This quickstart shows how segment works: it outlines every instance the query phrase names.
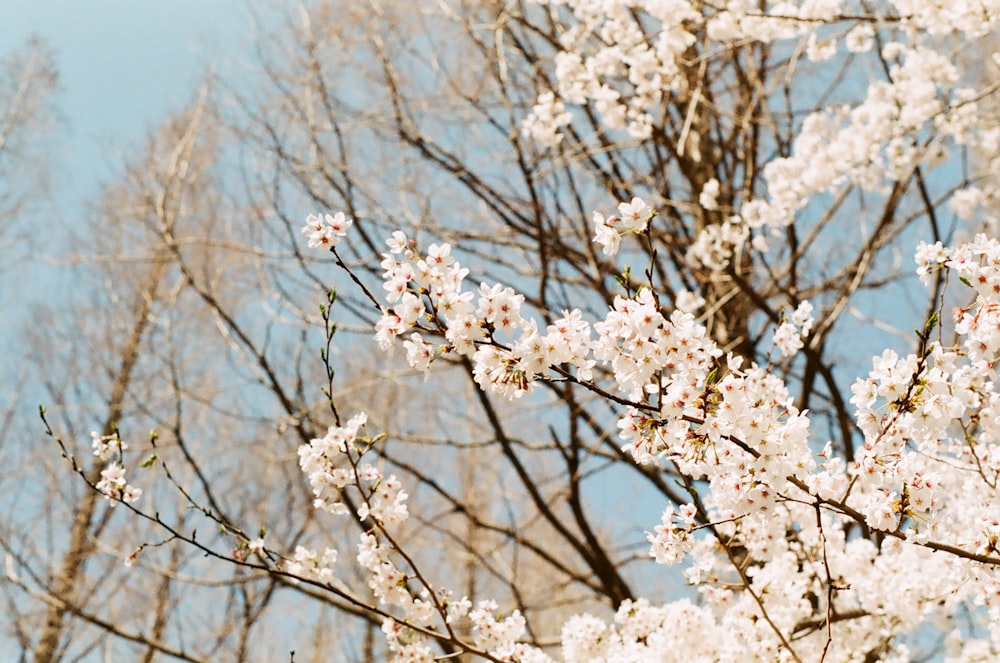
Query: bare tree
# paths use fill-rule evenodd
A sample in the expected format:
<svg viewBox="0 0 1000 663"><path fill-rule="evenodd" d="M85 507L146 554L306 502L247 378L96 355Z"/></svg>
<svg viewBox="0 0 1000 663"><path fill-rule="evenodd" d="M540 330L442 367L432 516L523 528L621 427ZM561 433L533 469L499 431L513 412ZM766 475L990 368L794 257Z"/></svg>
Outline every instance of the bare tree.
<svg viewBox="0 0 1000 663"><path fill-rule="evenodd" d="M34 330L38 374L46 384L53 410L65 425L59 426L72 467L92 485L101 480L106 464L90 454L89 436L72 420L85 410L100 436L121 437L153 463L165 463L189 498L168 491L157 515L163 524L180 529L190 517L191 499L205 499L221 527L231 506L221 506L191 454L201 446L202 430L214 430L226 416L241 418L246 415L227 411L222 397L233 385L219 371L229 366L224 350L218 361L206 359L213 350L193 341L213 333L217 319L196 305L202 300L188 288L188 278L225 268L210 252L184 244L181 228L211 223L221 215L221 196L212 180L220 134L213 127L209 99L204 93L189 108L170 119L125 172L120 183L108 187L90 228L80 229L69 269L86 286L36 314ZM4 547L8 556L8 580L25 594L9 593L21 616L16 625L22 645L38 661L67 660L99 649L151 660L166 656L181 660L210 660L216 651L235 652L232 660L246 660L256 619L269 603L275 582L238 570L213 578L204 574L190 550L160 545L170 539L155 525L140 531L96 492L73 490L41 493L38 505L28 505L53 530L49 538L38 538L26 517L4 525ZM122 563L143 543L154 547L140 561L143 571L132 574ZM224 610L206 612L200 594L222 594ZM255 439L226 439L213 453L238 453L238 445L254 443ZM23 460L25 471L38 472L34 454ZM58 487L57 475L45 473L39 481ZM196 256L195 265L176 259L181 254ZM94 407L97 394L108 395L102 408ZM33 597L41 613L17 596ZM254 436L253 427L243 424L240 433ZM44 320L60 320L64 325L39 325ZM142 440L151 429L156 437Z"/></svg>
<svg viewBox="0 0 1000 663"><path fill-rule="evenodd" d="M46 44L34 37L17 50L5 55L0 62L0 248L4 256L0 270L0 309L7 318L13 320L19 312L20 298L16 296L27 277L21 272L22 262L35 244L32 240L30 211L45 199L50 164L46 149L54 123L55 113L53 101L58 85L52 55ZM27 369L10 357L5 357L3 370L11 376L5 381L4 398L5 404L0 415L0 441L9 439L22 388L27 379Z"/></svg>
<svg viewBox="0 0 1000 663"><path fill-rule="evenodd" d="M23 454L14 442L21 431L19 412L24 407L23 392L30 379L30 370L11 349L18 346L12 328L22 313L20 292L27 277L22 272L22 260L31 253L30 211L45 199L49 165L46 150L55 116L53 98L59 86L52 55L46 44L36 37L10 53L5 54L0 64L0 244L4 257L0 272L0 309L7 323L3 340L5 350L2 370L5 375L2 399L4 403L0 417L0 457L6 466L0 477L0 483L9 491L19 487L26 498L28 492L19 483L16 470ZM12 633L14 638L23 639L29 635L24 631ZM16 498L11 505L15 507L20 503Z"/></svg>
<svg viewBox="0 0 1000 663"><path fill-rule="evenodd" d="M45 142L56 121L52 98L59 84L51 52L43 41L34 37L20 49L7 55L0 64L0 184L0 217L6 221L0 229L0 238L6 245L14 239L8 234L17 224L29 205L44 198L47 182Z"/></svg>

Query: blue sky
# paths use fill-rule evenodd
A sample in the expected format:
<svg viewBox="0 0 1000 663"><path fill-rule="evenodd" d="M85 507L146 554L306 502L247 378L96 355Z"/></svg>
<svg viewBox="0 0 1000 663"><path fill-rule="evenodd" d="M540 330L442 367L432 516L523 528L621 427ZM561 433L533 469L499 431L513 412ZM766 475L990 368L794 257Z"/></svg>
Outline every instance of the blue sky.
<svg viewBox="0 0 1000 663"><path fill-rule="evenodd" d="M166 117L189 102L210 63L224 69L248 51L254 37L256 19L250 1L237 0L0 0L0 60L20 48L33 36L40 36L53 51L61 88L53 101L59 120L47 143L52 192L30 214L15 223L34 237L29 243L6 247L8 268L0 271L0 314L6 322L0 329L0 375L23 372L23 351L18 350L17 330L28 320L33 303L52 298L52 292L66 293L68 273L57 268L67 245L59 240L60 230L92 220L92 206L99 198L102 184L112 181L127 158ZM50 236L33 231L43 227Z"/></svg>
<svg viewBox="0 0 1000 663"><path fill-rule="evenodd" d="M60 183L56 195L59 200L93 196L97 182L110 176L118 155L188 100L207 63L225 61L253 34L253 18L246 2L235 0L76 0L0 0L0 54L7 54L35 34L41 36L54 51L62 89L56 101L63 122L53 142L59 156L54 171Z"/></svg>
<svg viewBox="0 0 1000 663"><path fill-rule="evenodd" d="M168 115L191 100L209 64L224 70L235 62L248 60L257 22L249 0L0 0L0 60L20 48L33 36L41 37L53 52L61 86L53 101L59 120L46 145L52 191L28 214L14 222L30 239L6 246L0 277L0 402L12 403L36 428L38 398L32 379L31 347L23 347L25 330L31 330L35 305L46 300L58 308L60 298L73 297L73 270L63 269L67 247L64 230L71 227L100 233L100 228L81 224L93 222L93 205L100 199L101 185L113 181L123 164Z"/></svg>

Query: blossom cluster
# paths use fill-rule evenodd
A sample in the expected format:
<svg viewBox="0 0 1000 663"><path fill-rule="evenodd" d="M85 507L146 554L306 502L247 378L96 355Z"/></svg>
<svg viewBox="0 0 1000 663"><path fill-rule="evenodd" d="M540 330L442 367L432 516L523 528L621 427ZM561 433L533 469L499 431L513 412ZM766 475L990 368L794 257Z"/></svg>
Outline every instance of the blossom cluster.
<svg viewBox="0 0 1000 663"><path fill-rule="evenodd" d="M463 287L468 272L452 257L449 245L431 245L425 255L399 231L390 238L383 263L387 304L375 338L387 350L402 336L410 364L427 372L434 358L450 351L470 358L481 387L512 398L527 392L537 380L563 376L573 366L582 385L595 387L594 366L605 366L614 385L606 388L629 404L618 422L624 449L640 464L670 463L683 475L706 483L701 506L668 507L649 537L651 558L666 565L690 558L685 577L700 590L703 608L677 601L659 608L629 606L614 628L586 614L568 622L562 635L565 660L642 660L677 623L699 623L705 629L736 631L770 657L788 649L782 637L806 627L815 608L807 596L823 596L821 558L838 588L835 610L879 613L867 631L852 624L856 637L876 643L882 623L920 625L936 595L952 597L933 609L940 613L974 594L972 579L984 572L950 556L926 557L937 541L957 541L967 554L996 555L1000 539L992 487L1000 471L1000 430L990 415L1000 404L994 382L1000 335L994 317L1000 309L1000 242L982 235L961 246L921 245L917 253L918 274L926 281L938 270L948 270L975 289L976 301L956 311L956 332L965 340L960 348L928 346L923 353L900 356L890 350L875 358L868 377L855 383L852 400L864 441L849 464L825 446L816 463L809 439L809 416L795 406L785 384L765 368L721 352L692 314L678 309L665 316L651 287L616 298L603 319L588 323L579 311L568 312L540 333L538 323L525 315L523 296L503 284L483 285L473 292ZM350 486L363 496L357 517L375 524L362 538L357 557L378 600L402 612L383 627L398 660L431 660L426 629L461 619L473 620L475 639L470 645L504 660L548 660L546 655L518 641L525 631L520 616L497 619L495 604L451 600L447 591L424 584L415 593L406 581L415 577L397 567L385 533L408 518L407 496L397 479L360 460L368 442L358 434L366 419L360 415L300 449L300 462L313 488L317 509L346 513L340 494ZM885 568L902 560L940 569L936 582L913 586L907 603L887 600ZM775 331L775 342L786 356L795 357L814 324L812 304L803 300ZM328 582L331 550L321 555L303 548L287 565L288 571ZM865 526L893 534L878 550L867 540L847 540L844 525L861 517ZM752 562L752 578L733 578L731 554L738 547ZM954 438L955 422L979 421L979 432ZM821 637L800 642L799 651L819 650ZM712 660L728 660L734 653L710 648ZM987 604L1000 577L977 596ZM978 495L977 501L955 499L960 494ZM748 592L731 589L749 581Z"/></svg>
<svg viewBox="0 0 1000 663"><path fill-rule="evenodd" d="M964 522L990 522L995 516L991 504L945 501L943 495L953 496L952 490L972 490L980 496L992 495L998 463L992 412L1000 397L996 387L996 364L1000 347L1000 316L1000 242L981 234L971 242L949 249L939 244L921 244L916 253L919 274L926 282L934 272L945 268L976 291L974 302L955 311L955 331L962 341L961 346L929 345L922 354L911 353L901 357L891 349L874 358L868 378L855 382L851 398L864 439L852 467L857 489L850 498L874 529L890 531L899 529L916 538L949 538L973 542L979 552L993 552L982 544L991 538L980 530L954 526L959 502ZM979 422L980 433L969 428L969 421ZM968 474L956 473L953 468L963 468Z"/></svg>
<svg viewBox="0 0 1000 663"><path fill-rule="evenodd" d="M140 498L143 491L128 482L126 478L126 469L117 461L112 461L101 473L101 479L96 483L96 488L113 504L119 501L129 503L134 502Z"/></svg>
<svg viewBox="0 0 1000 663"><path fill-rule="evenodd" d="M366 415L362 413L352 418L344 427L331 427L323 438L315 439L299 448L300 468L308 476L314 495L314 507L335 514L348 513L348 508L341 499L344 489L348 486L356 487L361 493L363 500L357 510L357 517L364 521L370 517L382 527L405 521L409 514L406 502L408 496L394 475L384 476L379 469L370 463L343 464L352 458L351 454L360 454L364 447L356 446L359 429L368 421Z"/></svg>
<svg viewBox="0 0 1000 663"><path fill-rule="evenodd" d="M558 145L567 126L574 122L568 106L587 106L611 132L624 128L632 139L647 139L665 121L660 115L667 99L697 106L702 96L685 73L689 51L703 30L713 45L707 53L726 54L729 48L749 41L767 43L804 38L806 58L815 63L830 61L840 52L857 56L871 51L878 37L889 80L871 80L860 103L839 105L813 112L802 122L788 156L769 160L763 170L768 195L747 199L731 214L702 228L688 253L692 262L716 270L724 269L752 236L756 250L767 251L767 235L789 225L814 195L854 186L881 192L894 181L907 176L945 141L973 145L978 137L990 144L997 142L996 128L977 126L978 106L974 90L959 83L956 64L933 40L952 34L975 38L990 32L1000 21L1000 8L993 2L928 3L917 0L893 0L890 15L914 35L926 35L926 41L876 33L875 22L861 21L842 31L825 30L825 26L853 13L853 3L837 0L765 3L730 0L705 6L685 0L642 0L598 2L538 0L539 4L569 7L574 21L563 33L554 60L556 89L543 91L523 124L524 134L550 147ZM710 180L698 194L703 209L717 209L717 180ZM616 249L614 232L599 235L606 254ZM700 162L697 140L678 148ZM920 139L930 127L936 131L932 144ZM689 127L686 138L698 133Z"/></svg>
<svg viewBox="0 0 1000 663"><path fill-rule="evenodd" d="M524 296L503 285L481 283L476 291L465 289L464 280L468 273L451 255L451 245L430 245L425 255L419 254L415 242L397 230L387 242L389 249L382 261L386 305L376 327L375 340L383 350L392 350L394 338L406 334L404 344L410 366L426 372L437 357L448 352L473 359L476 381L484 388L509 398L519 397L531 390L537 377L552 366L573 366L579 379L588 380L595 362L586 355L589 344L589 324L583 321L579 310L566 311L541 333L537 321L526 319L521 312ZM426 337L436 333L443 342L435 343Z"/></svg>
<svg viewBox="0 0 1000 663"><path fill-rule="evenodd" d="M301 545L296 547L293 556L284 562L283 570L296 578L314 580L321 583L329 583L335 579L334 565L337 561L339 554L337 550L328 547L321 553L309 549Z"/></svg>
<svg viewBox="0 0 1000 663"><path fill-rule="evenodd" d="M338 515L351 513L343 497L348 489L360 495L360 503L352 515L369 527L360 534L355 560L367 576L369 587L381 605L398 610L399 618L386 618L381 628L396 662L431 662L435 659L430 639L436 626L446 633L452 625L466 620L474 635L469 647L505 661L548 661L541 652L518 641L525 633L525 621L518 611L499 618L495 601L485 600L475 605L466 597L458 598L447 588L432 588L407 558L402 569L395 556L399 551L392 534L408 517L407 494L394 475L387 476L376 466L361 459L375 442L361 435L368 417L360 412L342 426L331 426L323 437L314 439L299 448L300 467L308 478L314 494L314 508ZM293 554L282 562L280 570L296 579L331 585L337 578L334 567L340 555L336 549L328 547L321 553L299 545ZM408 583L416 581L416 589Z"/></svg>
<svg viewBox="0 0 1000 663"><path fill-rule="evenodd" d="M331 248L337 245L342 238L346 236L348 228L352 225L353 220L345 216L341 211L334 215L327 214L321 215L309 215L306 220L306 224L302 229L302 233L308 236L308 247L313 248Z"/></svg>
<svg viewBox="0 0 1000 663"><path fill-rule="evenodd" d="M104 462L120 456L128 447L117 432L109 435L102 435L95 431L91 432L93 455Z"/></svg>
<svg viewBox="0 0 1000 663"><path fill-rule="evenodd" d="M643 200L638 198L634 198L629 202L623 202L618 205L618 215L607 217L598 212L594 212L593 219L595 230L594 242L600 244L605 255L613 256L618 253L622 236L628 234L640 234L645 231L655 212L651 210Z"/></svg>
<svg viewBox="0 0 1000 663"><path fill-rule="evenodd" d="M812 315L813 307L809 301L802 301L792 314L791 319L783 322L776 329L774 335L774 342L779 348L783 356L788 357L796 355L804 346L803 339L808 337L814 323Z"/></svg>
<svg viewBox="0 0 1000 663"><path fill-rule="evenodd" d="M127 503L134 502L140 498L143 491L128 482L126 478L126 470L122 463L122 455L129 447L121 438L117 431L109 435L102 435L94 431L91 432L93 455L102 461L110 461L105 469L101 473L101 477L95 487L113 504L120 500Z"/></svg>

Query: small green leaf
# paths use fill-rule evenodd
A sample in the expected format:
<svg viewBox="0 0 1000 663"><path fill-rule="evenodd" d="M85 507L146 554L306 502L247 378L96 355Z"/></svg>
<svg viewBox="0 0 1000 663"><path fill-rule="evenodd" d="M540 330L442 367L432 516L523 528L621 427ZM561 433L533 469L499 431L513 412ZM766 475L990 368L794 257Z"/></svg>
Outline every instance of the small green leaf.
<svg viewBox="0 0 1000 663"><path fill-rule="evenodd" d="M621 274L613 275L616 281L627 293L630 289L631 275L630 266L626 265Z"/></svg>
<svg viewBox="0 0 1000 663"><path fill-rule="evenodd" d="M152 454L142 463L141 468L147 468L153 465L158 459L157 454Z"/></svg>
<svg viewBox="0 0 1000 663"><path fill-rule="evenodd" d="M716 382L718 375L718 367L714 367L706 377L706 386L711 386Z"/></svg>

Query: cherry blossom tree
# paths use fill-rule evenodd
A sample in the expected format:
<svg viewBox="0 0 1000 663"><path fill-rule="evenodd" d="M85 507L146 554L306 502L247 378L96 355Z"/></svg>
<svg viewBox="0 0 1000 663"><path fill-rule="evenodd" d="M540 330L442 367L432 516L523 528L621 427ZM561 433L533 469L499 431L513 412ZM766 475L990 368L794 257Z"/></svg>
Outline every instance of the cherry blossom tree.
<svg viewBox="0 0 1000 663"><path fill-rule="evenodd" d="M188 493L164 461L140 472L142 444L123 432L95 436L95 452L110 459L99 476L79 472L111 504L213 559L261 574L292 594L380 625L382 644L365 646L396 661L821 661L994 660L1000 653L998 472L996 361L1000 345L1000 242L995 238L1000 132L992 101L999 64L985 49L1000 17L997 4L812 0L774 3L671 0L540 0L519 2L321 4L300 13L273 60L264 54L265 100L241 93L229 125L255 166L244 171L247 219L290 259L261 260L260 280L318 335L325 375L313 392L287 390L269 352L217 295L227 284L190 267L171 228L159 232L185 282L276 399L301 472L286 518L312 527L264 526L206 503L213 491ZM360 332L390 357L366 407L341 393L357 377L341 346ZM161 519L147 486L157 466L223 539L207 541L190 523ZM302 304L303 291L321 305L318 318Z"/></svg>

